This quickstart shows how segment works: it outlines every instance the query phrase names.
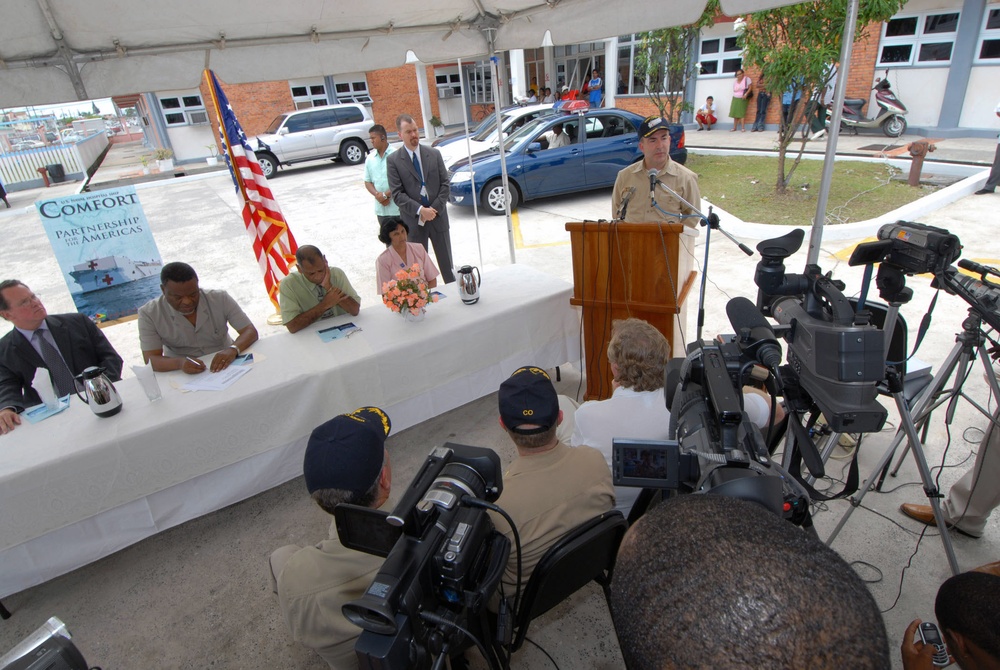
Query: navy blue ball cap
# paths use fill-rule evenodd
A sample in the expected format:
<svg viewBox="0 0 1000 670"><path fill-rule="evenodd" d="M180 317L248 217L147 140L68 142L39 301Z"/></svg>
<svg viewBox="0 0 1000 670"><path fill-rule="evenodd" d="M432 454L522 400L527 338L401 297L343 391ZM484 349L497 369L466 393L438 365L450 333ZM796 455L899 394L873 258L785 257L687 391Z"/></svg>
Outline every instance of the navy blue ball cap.
<svg viewBox="0 0 1000 670"><path fill-rule="evenodd" d="M638 133L640 138L644 138L648 137L659 130L669 130L669 123L665 118L652 116L645 119L641 124Z"/></svg>
<svg viewBox="0 0 1000 670"><path fill-rule="evenodd" d="M550 429L558 423L559 409L558 396L548 374L541 368L530 366L520 368L501 384L498 394L499 412L505 427L514 432L525 435L537 434ZM525 425L535 426L531 428L520 428Z"/></svg>
<svg viewBox="0 0 1000 670"><path fill-rule="evenodd" d="M319 489L340 489L362 494L370 489L380 474L384 460L384 443L391 429L389 417L380 409L375 407L362 407L350 413L339 415L315 428L309 438L304 457L303 470L306 485L310 494Z"/></svg>

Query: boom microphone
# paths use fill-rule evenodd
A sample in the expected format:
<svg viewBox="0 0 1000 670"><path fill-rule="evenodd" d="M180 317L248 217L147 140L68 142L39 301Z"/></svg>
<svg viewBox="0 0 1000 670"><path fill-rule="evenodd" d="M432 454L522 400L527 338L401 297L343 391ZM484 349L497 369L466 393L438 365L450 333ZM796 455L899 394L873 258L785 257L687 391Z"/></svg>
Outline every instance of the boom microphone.
<svg viewBox="0 0 1000 670"><path fill-rule="evenodd" d="M737 333L737 341L742 351L770 369L775 371L781 362L782 353L774 331L754 303L744 297L738 297L731 300L727 303L726 311L731 324ZM741 334L744 329L750 330L748 334Z"/></svg>
<svg viewBox="0 0 1000 670"><path fill-rule="evenodd" d="M1000 276L1000 270L990 266L983 265L968 259L962 259L958 261L958 267L982 275L991 274Z"/></svg>

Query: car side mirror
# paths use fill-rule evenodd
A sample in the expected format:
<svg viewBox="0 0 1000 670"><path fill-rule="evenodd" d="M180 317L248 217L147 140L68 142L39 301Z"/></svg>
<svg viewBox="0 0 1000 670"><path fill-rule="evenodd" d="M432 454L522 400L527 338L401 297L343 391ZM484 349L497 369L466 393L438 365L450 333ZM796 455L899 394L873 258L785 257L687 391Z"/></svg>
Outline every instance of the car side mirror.
<svg viewBox="0 0 1000 670"><path fill-rule="evenodd" d="M540 142L531 142L528 146L528 152L535 152L542 151L542 146Z"/></svg>
<svg viewBox="0 0 1000 670"><path fill-rule="evenodd" d="M289 134L289 131L287 127L283 127L279 129L277 135L282 136Z"/></svg>

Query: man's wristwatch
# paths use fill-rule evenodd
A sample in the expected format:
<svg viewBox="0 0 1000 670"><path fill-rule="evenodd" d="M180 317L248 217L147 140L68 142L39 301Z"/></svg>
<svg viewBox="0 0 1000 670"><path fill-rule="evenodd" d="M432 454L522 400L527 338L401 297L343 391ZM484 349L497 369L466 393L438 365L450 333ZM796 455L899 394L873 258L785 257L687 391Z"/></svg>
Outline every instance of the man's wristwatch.
<svg viewBox="0 0 1000 670"><path fill-rule="evenodd" d="M237 345L236 344L232 344L228 346L236 351L237 356L241 356L241 351Z"/></svg>

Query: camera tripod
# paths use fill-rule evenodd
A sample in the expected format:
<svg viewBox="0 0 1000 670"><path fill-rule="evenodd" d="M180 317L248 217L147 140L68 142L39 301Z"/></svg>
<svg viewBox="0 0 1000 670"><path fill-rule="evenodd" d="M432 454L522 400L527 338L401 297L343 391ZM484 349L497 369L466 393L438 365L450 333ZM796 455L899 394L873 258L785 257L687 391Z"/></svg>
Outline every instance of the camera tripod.
<svg viewBox="0 0 1000 670"><path fill-rule="evenodd" d="M912 412L908 410L902 392L902 384L897 372L891 365L887 370L889 389L895 401L902 425L871 474L864 482L856 499L852 497L850 506L828 538L827 545L832 543L869 490L881 486L872 484L879 472L884 474L896 450L906 437L908 444L899 462L911 448L930 504L953 575L959 573L959 567L940 507L941 494L934 481L927 464L917 426L928 422L932 411L947 401L946 423L950 424L953 420L957 398L963 397L992 420L991 414L961 391L973 359L978 358L986 371L993 392L1000 397L1000 390L984 345L987 339L982 329L983 316L976 307L970 307L961 332L956 334L956 343L933 380L916 399ZM887 324L894 324L898 309L898 303L892 303L887 318ZM945 386L953 376L956 383L945 392Z"/></svg>

